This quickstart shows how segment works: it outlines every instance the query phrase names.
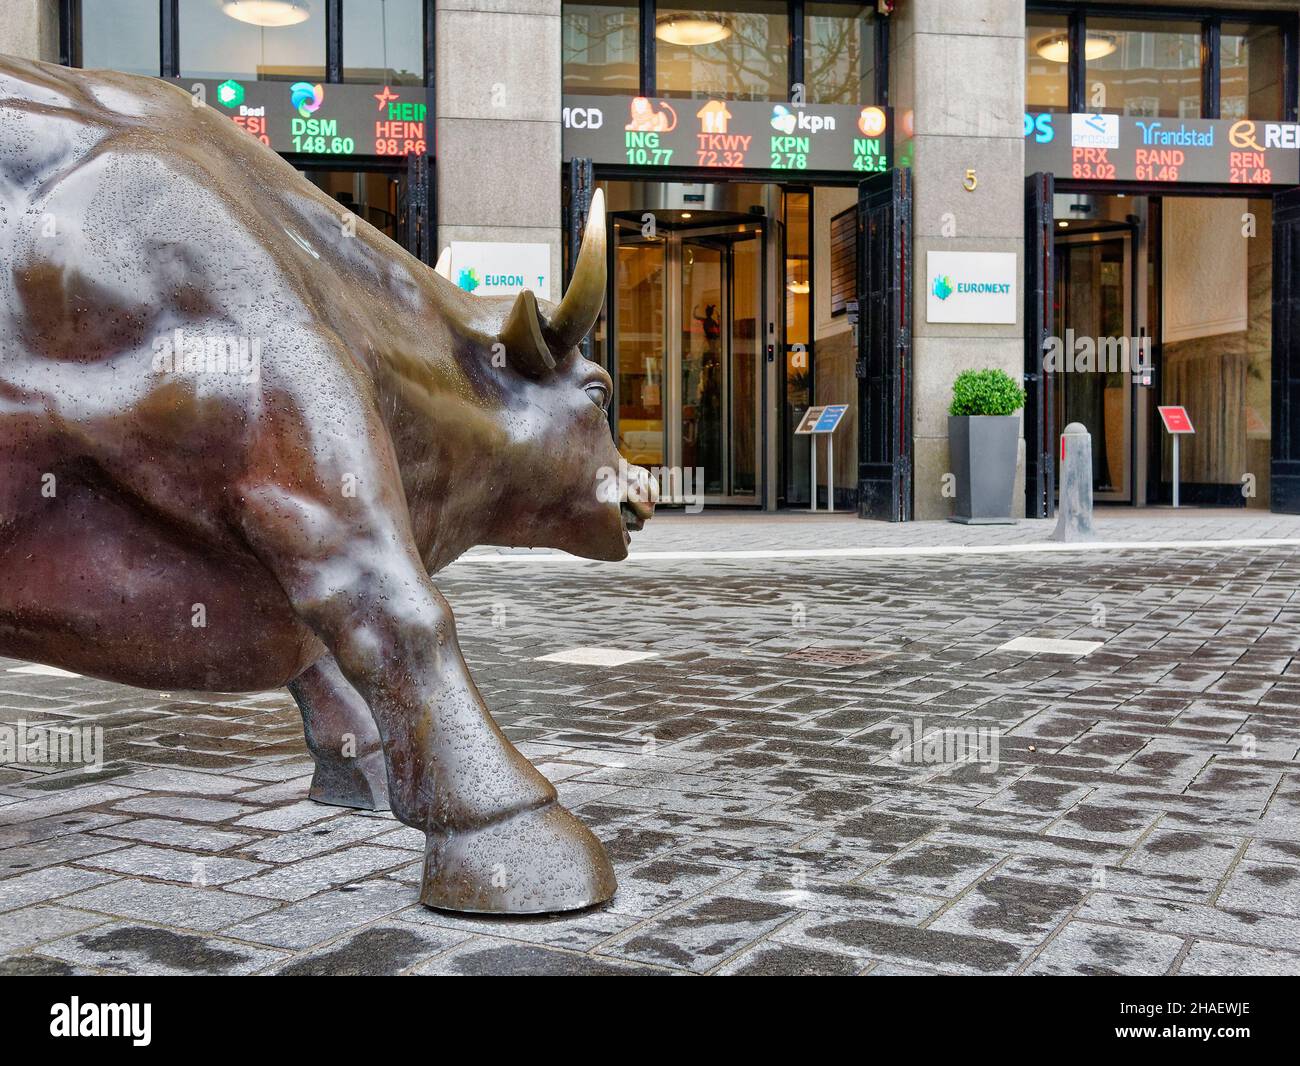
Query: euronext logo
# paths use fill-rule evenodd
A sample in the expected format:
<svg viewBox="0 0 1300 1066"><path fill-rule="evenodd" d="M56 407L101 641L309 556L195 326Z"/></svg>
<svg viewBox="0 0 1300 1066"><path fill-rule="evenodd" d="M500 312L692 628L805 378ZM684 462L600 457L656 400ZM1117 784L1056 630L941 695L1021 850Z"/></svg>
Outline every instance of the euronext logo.
<svg viewBox="0 0 1300 1066"><path fill-rule="evenodd" d="M933 293L939 300L946 300L954 291L951 279L948 275L939 275L935 277L932 288Z"/></svg>

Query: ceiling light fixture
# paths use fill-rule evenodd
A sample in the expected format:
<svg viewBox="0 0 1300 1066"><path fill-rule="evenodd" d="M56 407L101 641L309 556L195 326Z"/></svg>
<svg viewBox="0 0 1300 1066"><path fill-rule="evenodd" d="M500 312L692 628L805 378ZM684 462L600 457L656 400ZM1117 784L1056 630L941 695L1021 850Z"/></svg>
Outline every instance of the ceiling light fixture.
<svg viewBox="0 0 1300 1066"><path fill-rule="evenodd" d="M227 15L239 21L261 27L282 27L297 24L307 20L310 16L310 6L306 0L223 0L222 11Z"/></svg>
<svg viewBox="0 0 1300 1066"><path fill-rule="evenodd" d="M1069 59L1069 33L1058 33L1039 40L1035 46L1036 53L1041 57L1051 62L1065 64ZM1086 62L1102 58L1116 52L1118 45L1117 37L1110 34L1089 32L1086 36L1084 50Z"/></svg>
<svg viewBox="0 0 1300 1066"><path fill-rule="evenodd" d="M656 38L671 44L690 47L716 43L730 37L732 30L726 19L719 15L699 13L695 14L674 14L663 16L656 21L655 34Z"/></svg>

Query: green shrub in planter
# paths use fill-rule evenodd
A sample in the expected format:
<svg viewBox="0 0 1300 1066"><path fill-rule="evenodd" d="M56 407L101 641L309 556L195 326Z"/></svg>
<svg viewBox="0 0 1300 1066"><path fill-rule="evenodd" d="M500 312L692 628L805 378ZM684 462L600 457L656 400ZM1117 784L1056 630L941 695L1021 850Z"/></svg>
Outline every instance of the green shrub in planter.
<svg viewBox="0 0 1300 1066"><path fill-rule="evenodd" d="M1019 383L1001 369L966 370L955 379L949 421L949 454L956 485L953 520L966 523L998 523L1010 521L1021 424L1015 413L1024 406L1026 395Z"/></svg>
<svg viewBox="0 0 1300 1066"><path fill-rule="evenodd" d="M953 385L953 398L949 412L951 416L1010 416L1023 407L1026 399L1025 391L1010 375L999 369L967 370L958 375Z"/></svg>

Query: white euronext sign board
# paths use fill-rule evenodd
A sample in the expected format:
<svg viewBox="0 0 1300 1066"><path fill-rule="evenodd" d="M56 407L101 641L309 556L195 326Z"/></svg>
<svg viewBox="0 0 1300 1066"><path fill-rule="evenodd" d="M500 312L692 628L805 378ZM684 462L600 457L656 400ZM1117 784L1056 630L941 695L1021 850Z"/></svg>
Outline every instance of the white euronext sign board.
<svg viewBox="0 0 1300 1066"><path fill-rule="evenodd" d="M476 295L514 295L529 288L541 299L551 300L550 267L550 245L542 243L468 242L452 241L450 279L461 288Z"/></svg>
<svg viewBox="0 0 1300 1066"><path fill-rule="evenodd" d="M926 283L928 323L1016 324L1018 318L1017 275L1017 257L1015 253L987 252L933 251L927 253Z"/></svg>

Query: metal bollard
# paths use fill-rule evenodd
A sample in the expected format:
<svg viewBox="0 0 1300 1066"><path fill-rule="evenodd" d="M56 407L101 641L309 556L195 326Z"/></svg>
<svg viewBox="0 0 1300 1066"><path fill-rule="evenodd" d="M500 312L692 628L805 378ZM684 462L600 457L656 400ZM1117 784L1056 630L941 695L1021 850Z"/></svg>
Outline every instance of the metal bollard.
<svg viewBox="0 0 1300 1066"><path fill-rule="evenodd" d="M1095 536L1093 524L1093 477L1091 437L1085 426L1076 422L1068 425L1061 436L1058 521L1051 540L1065 542L1093 540Z"/></svg>

